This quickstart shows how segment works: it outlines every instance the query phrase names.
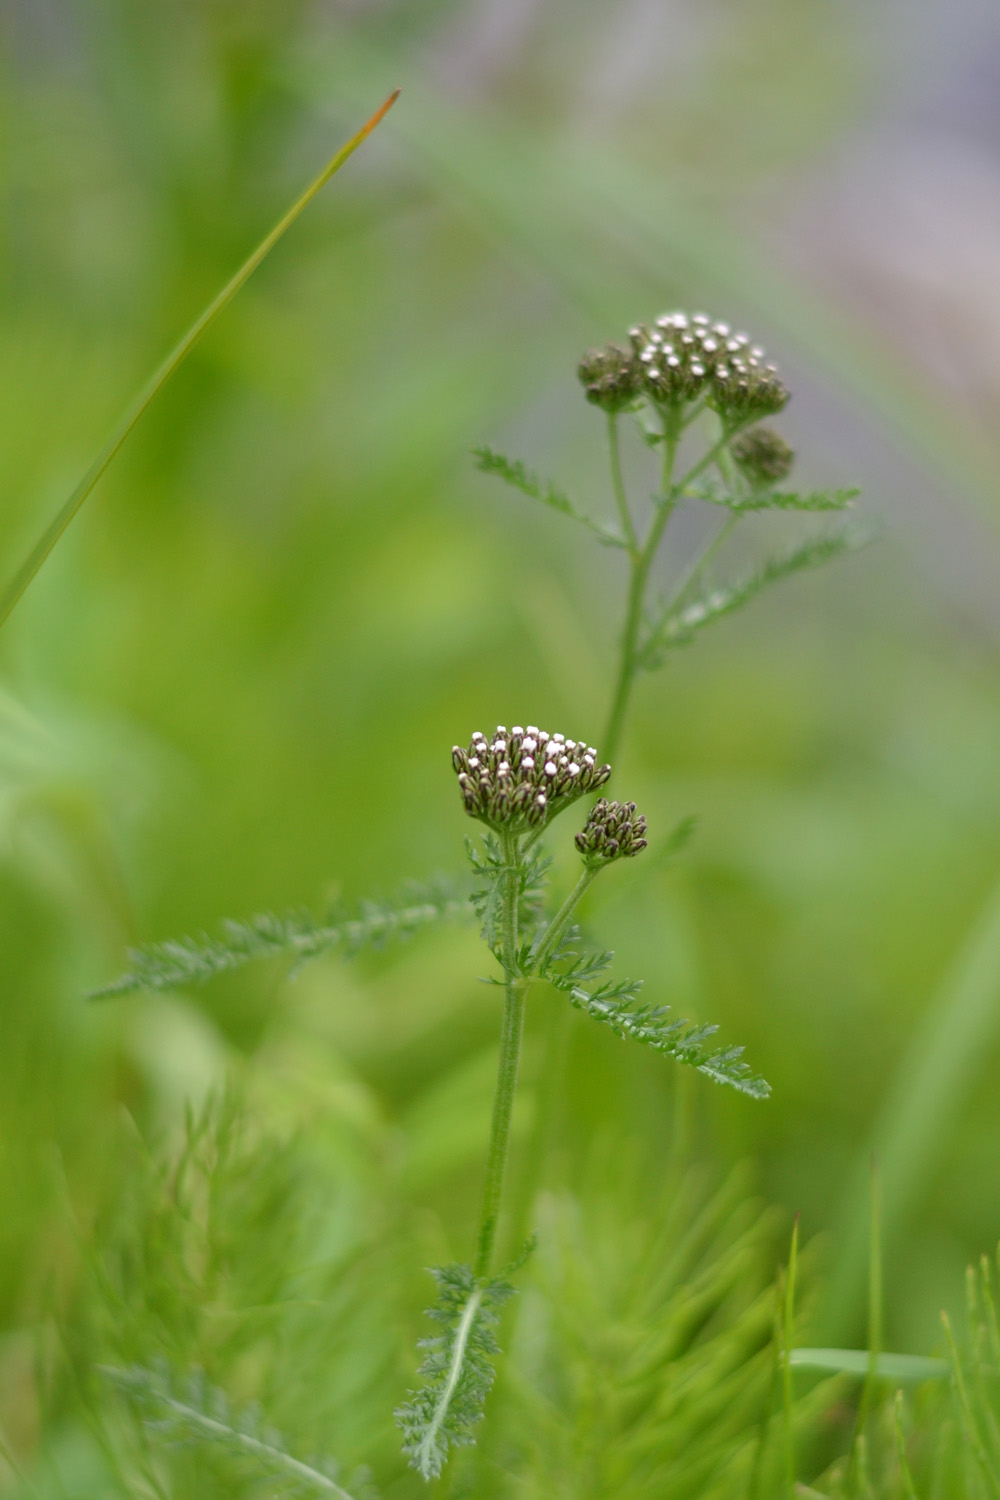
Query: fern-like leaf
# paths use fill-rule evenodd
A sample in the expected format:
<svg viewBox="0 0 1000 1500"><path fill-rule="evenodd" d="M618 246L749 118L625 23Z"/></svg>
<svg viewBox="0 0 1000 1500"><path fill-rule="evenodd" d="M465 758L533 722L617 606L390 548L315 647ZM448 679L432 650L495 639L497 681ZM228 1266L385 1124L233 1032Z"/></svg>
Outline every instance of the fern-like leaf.
<svg viewBox="0 0 1000 1500"><path fill-rule="evenodd" d="M338 1466L329 1458L304 1462L288 1452L281 1434L261 1422L254 1407L234 1412L224 1391L207 1384L200 1369L178 1377L163 1362L153 1368L137 1365L126 1368L101 1367L101 1374L121 1391L139 1413L145 1425L171 1444L205 1444L224 1449L269 1479L269 1494L288 1496L329 1495L338 1500L357 1500L338 1483Z"/></svg>
<svg viewBox="0 0 1000 1500"><path fill-rule="evenodd" d="M472 449L477 467L484 472L495 475L517 490L585 526L603 543L610 546L626 547L625 540L616 530L595 521L584 513L578 511L566 494L550 482L545 482L529 471L521 460L513 460L485 446Z"/></svg>
<svg viewBox="0 0 1000 1500"><path fill-rule="evenodd" d="M566 993L575 1007L608 1027L619 1037L636 1041L697 1070L718 1083L727 1085L754 1098L767 1098L771 1087L742 1060L744 1049L740 1046L713 1048L705 1044L719 1030L715 1024L699 1025L680 1019L667 1020L671 1007L637 1004L643 982L627 980L614 984L606 983L593 990L585 988L581 981L583 973L604 971L612 955L601 954L577 956L572 964L560 970L547 964L542 975L557 988Z"/></svg>
<svg viewBox="0 0 1000 1500"><path fill-rule="evenodd" d="M764 490L747 495L735 496L718 486L704 483L688 493L693 498L698 498L739 513L771 510L806 512L810 513L839 512L850 508L861 491L856 488L844 488L799 492Z"/></svg>
<svg viewBox="0 0 1000 1500"><path fill-rule="evenodd" d="M444 1330L436 1336L420 1342L427 1353L419 1372L428 1379L394 1414L403 1434L403 1449L412 1465L427 1481L439 1475L451 1448L470 1445L475 1441L475 1426L482 1419L485 1400L496 1374L491 1359L500 1351L494 1333L502 1305L515 1291L506 1279L482 1280L466 1265L455 1264L431 1270L439 1288L438 1299L426 1314Z"/></svg>
<svg viewBox="0 0 1000 1500"><path fill-rule="evenodd" d="M471 840L466 839L466 851L478 882L469 897L481 923L481 934L489 949L500 959L500 926L502 899L502 877L506 867L499 840L492 834L486 834L482 841L482 849L478 850ZM542 919L545 877L552 861L536 847L527 852L518 870L519 929L529 944L535 935Z"/></svg>
<svg viewBox="0 0 1000 1500"><path fill-rule="evenodd" d="M347 957L367 946L378 946L390 939L404 937L435 922L469 915L469 898L456 883L444 880L407 887L395 900L362 902L355 915L333 911L321 922L307 912L278 916L271 914L257 915L245 921L226 921L221 938L203 935L159 942L129 951L129 968L115 981L90 993L92 999L110 998L139 990L167 990L203 983L219 974L270 956L289 955L300 963L338 947Z"/></svg>
<svg viewBox="0 0 1000 1500"><path fill-rule="evenodd" d="M846 529L815 538L765 561L758 569L733 584L714 590L695 602L676 610L668 606L661 618L653 624L637 654L637 662L648 669L658 666L670 650L690 643L705 627L743 607L769 586L801 571L818 567L847 552L858 550L871 539L868 532Z"/></svg>

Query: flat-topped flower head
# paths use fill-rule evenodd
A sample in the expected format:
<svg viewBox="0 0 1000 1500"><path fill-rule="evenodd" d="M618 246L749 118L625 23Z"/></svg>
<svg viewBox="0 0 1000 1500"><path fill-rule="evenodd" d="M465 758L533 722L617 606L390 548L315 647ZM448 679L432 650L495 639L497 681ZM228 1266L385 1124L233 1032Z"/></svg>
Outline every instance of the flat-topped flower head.
<svg viewBox="0 0 1000 1500"><path fill-rule="evenodd" d="M633 857L647 847L645 816L638 813L635 802L622 803L601 798L595 805L583 830L576 835L575 841L587 867L597 868L620 858Z"/></svg>
<svg viewBox="0 0 1000 1500"><path fill-rule="evenodd" d="M594 747L533 726L498 726L491 740L476 731L467 749L453 747L452 758L466 812L497 831L520 832L540 829L573 801L600 788L611 774L610 764L599 764Z"/></svg>
<svg viewBox="0 0 1000 1500"><path fill-rule="evenodd" d="M610 412L617 412L632 406L642 391L642 371L633 350L611 344L605 348L589 350L580 361L577 372L588 400Z"/></svg>
<svg viewBox="0 0 1000 1500"><path fill-rule="evenodd" d="M765 426L758 426L741 433L731 442L730 449L735 462L754 488L780 482L790 473L794 460L794 451L775 430Z"/></svg>
<svg viewBox="0 0 1000 1500"><path fill-rule="evenodd" d="M774 366L766 362L765 350L746 333L733 331L728 323L712 320L707 314L676 311L659 316L653 324L639 324L630 331L629 337L641 391L656 405L684 405L702 399L726 421L739 427L781 410L790 397Z"/></svg>

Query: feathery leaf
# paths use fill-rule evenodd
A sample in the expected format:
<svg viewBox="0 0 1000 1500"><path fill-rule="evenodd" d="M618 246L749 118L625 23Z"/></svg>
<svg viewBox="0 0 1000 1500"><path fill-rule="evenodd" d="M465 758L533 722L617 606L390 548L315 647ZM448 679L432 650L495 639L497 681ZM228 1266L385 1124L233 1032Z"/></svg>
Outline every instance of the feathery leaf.
<svg viewBox="0 0 1000 1500"><path fill-rule="evenodd" d="M470 839L466 839L466 851L474 872L480 883L471 892L470 900L481 923L481 936L499 960L502 890L501 878L507 866L498 839L491 833L483 836L481 852ZM545 876L552 862L537 846L527 852L518 870L519 929L529 943L535 934L542 918Z"/></svg>
<svg viewBox="0 0 1000 1500"><path fill-rule="evenodd" d="M764 1079L755 1075L742 1059L744 1049L740 1045L713 1049L705 1044L718 1030L717 1024L697 1025L682 1019L667 1020L670 1007L636 1004L643 982L627 980L614 984L606 983L593 990L584 989L580 978L590 964L590 972L601 972L613 955L603 954L578 956L569 967L560 971L547 964L542 975L557 988L568 994L571 1004L608 1027L620 1037L637 1041L698 1070L718 1083L726 1084L754 1098L766 1098L771 1088Z"/></svg>
<svg viewBox="0 0 1000 1500"><path fill-rule="evenodd" d="M355 916L333 911L321 922L307 912L284 915L262 914L243 921L226 921L221 938L203 935L159 942L129 951L129 968L115 981L91 992L89 999L114 997L142 989L161 990L200 984L217 975L266 957L287 953L301 962L338 947L348 957L366 946L376 946L391 938L405 937L432 922L468 916L469 900L456 883L442 878L434 882L408 885L394 900L362 902Z"/></svg>
<svg viewBox="0 0 1000 1500"><path fill-rule="evenodd" d="M196 1370L177 1378L162 1361L154 1368L137 1365L124 1369L102 1366L100 1372L140 1410L144 1424L172 1443L204 1443L223 1448L267 1473L270 1483L280 1485L280 1493L287 1496L330 1495L339 1500L355 1500L337 1481L338 1467L330 1458L306 1463L289 1454L280 1433L261 1422L253 1407L233 1412L225 1392L206 1383L202 1371Z"/></svg>
<svg viewBox="0 0 1000 1500"><path fill-rule="evenodd" d="M403 1448L411 1463L427 1481L439 1475L451 1448L474 1444L474 1427L481 1420L486 1397L496 1375L490 1358L500 1352L494 1334L501 1306L515 1291L505 1279L481 1280L466 1265L454 1264L431 1270L439 1286L439 1299L426 1315L445 1328L441 1334L420 1342L428 1351L419 1372L429 1378L394 1414L404 1436Z"/></svg>
<svg viewBox="0 0 1000 1500"><path fill-rule="evenodd" d="M870 532L851 529L827 533L767 559L760 567L739 581L712 591L692 604L676 609L668 605L661 618L652 625L637 654L638 663L647 669L658 666L670 650L690 643L700 630L717 620L741 608L770 585L801 571L821 566L839 555L859 549L871 540Z"/></svg>
<svg viewBox="0 0 1000 1500"><path fill-rule="evenodd" d="M483 445L472 450L478 468L484 472L496 475L517 490L583 525L608 546L625 547L625 540L615 529L597 522L578 510L566 494L550 482L545 482L528 470L521 460L513 460Z"/></svg>
<svg viewBox="0 0 1000 1500"><path fill-rule="evenodd" d="M839 512L850 508L861 491L856 488L842 488L804 492L765 490L743 496L733 495L718 485L704 483L686 493L692 498L698 498L739 513L769 510L808 512Z"/></svg>

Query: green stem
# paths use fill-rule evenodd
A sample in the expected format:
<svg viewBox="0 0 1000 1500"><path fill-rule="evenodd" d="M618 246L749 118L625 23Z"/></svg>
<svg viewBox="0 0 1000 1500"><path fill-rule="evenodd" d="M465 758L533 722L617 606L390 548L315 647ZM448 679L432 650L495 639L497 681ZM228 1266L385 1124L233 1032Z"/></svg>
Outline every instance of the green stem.
<svg viewBox="0 0 1000 1500"><path fill-rule="evenodd" d="M73 519L153 400L220 314L226 308L273 247L323 187L378 124L398 96L397 89L353 138L337 152L298 199L260 243L243 265L196 320L152 376L76 486L0 595L0 628L4 624Z"/></svg>
<svg viewBox="0 0 1000 1500"><path fill-rule="evenodd" d="M685 475L677 482L673 489L674 495L679 495L685 491L688 485L706 469L716 462L728 445L731 434L726 428L717 440L701 459L689 469Z"/></svg>
<svg viewBox="0 0 1000 1500"><path fill-rule="evenodd" d="M576 885L567 897L550 923L533 957L533 970L537 975L541 972L558 943L578 903L599 872L599 867L585 867Z"/></svg>
<svg viewBox="0 0 1000 1500"><path fill-rule="evenodd" d="M629 556L634 562L640 550L629 506L622 472L618 428L618 415L610 411L607 416L609 450L612 484L615 500L627 545Z"/></svg>
<svg viewBox="0 0 1000 1500"><path fill-rule="evenodd" d="M674 485L672 479L679 434L675 421L667 424L664 434L664 454L661 490L655 514L646 538L637 551L630 551L630 576L624 629L622 636L615 690L602 742L602 753L613 765L618 750L632 688L637 669L637 647L642 620L649 574L665 529L681 489L691 476L686 476L681 485Z"/></svg>
<svg viewBox="0 0 1000 1500"><path fill-rule="evenodd" d="M475 1272L481 1279L489 1274L497 1232L523 1029L525 996L529 980L516 974L518 939L518 912L520 849L516 835L502 835L505 863L502 894L501 955L505 976L505 996L497 1080L493 1109Z"/></svg>

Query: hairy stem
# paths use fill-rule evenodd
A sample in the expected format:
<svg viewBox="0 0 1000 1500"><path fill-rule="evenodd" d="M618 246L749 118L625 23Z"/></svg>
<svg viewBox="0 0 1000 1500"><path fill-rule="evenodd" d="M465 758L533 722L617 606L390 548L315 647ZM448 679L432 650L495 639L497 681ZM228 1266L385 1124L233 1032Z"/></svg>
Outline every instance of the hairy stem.
<svg viewBox="0 0 1000 1500"><path fill-rule="evenodd" d="M505 865L502 877L501 959L505 973L505 996L497 1080L493 1109L475 1273L484 1278L489 1272L496 1238L509 1142L511 1120L523 1029L525 994L528 981L516 973L518 938L518 903L521 853L516 835L502 835Z"/></svg>

